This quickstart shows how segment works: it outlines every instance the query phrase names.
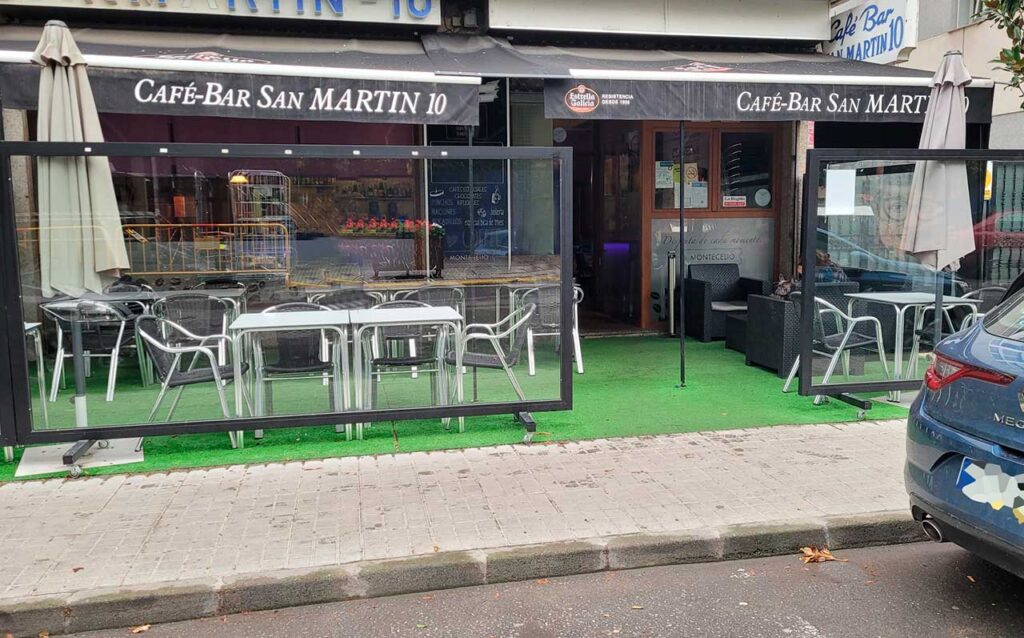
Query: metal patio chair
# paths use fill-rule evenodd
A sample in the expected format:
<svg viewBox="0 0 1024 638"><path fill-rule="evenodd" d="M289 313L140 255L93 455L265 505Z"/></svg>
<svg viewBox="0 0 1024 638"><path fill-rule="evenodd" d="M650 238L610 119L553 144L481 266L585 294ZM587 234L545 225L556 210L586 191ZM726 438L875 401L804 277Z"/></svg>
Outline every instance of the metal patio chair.
<svg viewBox="0 0 1024 638"><path fill-rule="evenodd" d="M233 366L219 364L214 350L208 345L212 342L226 342L230 339L224 335L197 335L172 321L151 315L142 315L135 320L136 329L143 342L161 385L160 391L147 419L151 424L169 389L177 390L164 421L171 420L186 386L204 383L213 383L217 393L222 414L225 419L232 419L224 389L227 382L236 381ZM241 441L242 432L228 432L232 447L238 447ZM243 397L249 405L249 397L242 382ZM241 367L243 376L248 369L248 364L242 362ZM190 361L187 368L182 369L186 356ZM139 448L143 445L140 439Z"/></svg>
<svg viewBox="0 0 1024 638"><path fill-rule="evenodd" d="M104 358L110 360L105 400L109 402L114 400L119 359L124 351L135 348L134 339L134 328L131 324L132 313L121 305L89 300L69 299L46 303L41 306L44 313L54 321L57 329L57 342L53 374L49 400L54 403L62 383L65 361L73 356L71 345L73 324L78 322L82 333L82 348L86 363L86 373L91 374L91 359Z"/></svg>
<svg viewBox="0 0 1024 638"><path fill-rule="evenodd" d="M334 379L333 364L330 359L330 348L325 334L320 329L296 329L292 330L258 333L254 340L254 360L255 394L253 398L257 416L273 413L273 382L288 379L316 379L324 381L327 388L331 412L336 410L333 387L330 381ZM266 308L263 313L326 311L331 310L323 305L298 302L291 302ZM262 435L262 431L256 430L257 439Z"/></svg>
<svg viewBox="0 0 1024 638"><path fill-rule="evenodd" d="M436 404L440 398L447 400L447 380L443 373L443 346L446 336L441 328L433 326L399 326L381 327L374 330L371 336L366 368L356 372L364 375L364 404L372 408L376 404L377 384L381 382L383 375L409 373L414 379L421 373L428 373L432 378L431 388L432 403ZM398 300L375 305L376 309L429 307L426 303L408 300ZM367 344L356 344L356 347L366 347Z"/></svg>
<svg viewBox="0 0 1024 638"><path fill-rule="evenodd" d="M532 303L528 303L512 311L497 323L489 324L479 323L466 325L460 336L463 352L463 366L472 369L473 386L472 384L473 402L478 400L478 387L477 372L479 368L499 370L503 370L520 400L526 401L526 397L512 369L518 364L521 358L522 350L528 339L528 332L526 328L534 317L537 306ZM450 368L456 365L456 353L450 350L445 354L445 362Z"/></svg>
<svg viewBox="0 0 1024 638"><path fill-rule="evenodd" d="M522 291L519 295L520 304L533 304L535 308L532 321L525 326L527 334L526 340L528 364L528 373L531 377L536 375L535 354L535 339L545 337L560 338L561 314L561 290L559 284L550 284ZM572 324L571 331L573 350L577 372L582 375L584 371L578 316L578 308L583 298L583 290L574 284L572 303Z"/></svg>
<svg viewBox="0 0 1024 638"><path fill-rule="evenodd" d="M882 327L879 318L872 316L849 316L827 300L820 297L814 297L813 343L812 350L814 354L829 357L829 364L820 385L827 385L840 362L842 362L844 375L849 377L850 359L850 351L862 348L875 348L886 379L890 377L889 369L885 355ZM784 385L782 391L786 393L799 370L801 357L797 356ZM790 294L799 313L802 309L800 292ZM857 330L865 325L873 328L873 334ZM819 395L814 398L814 405L820 405L824 400L824 396Z"/></svg>
<svg viewBox="0 0 1024 638"><path fill-rule="evenodd" d="M168 320L184 328L188 333L197 335L201 338L207 338L226 335L230 321L235 309L234 302L199 292L164 297L151 305L150 313L162 319ZM229 347L225 341L218 339L216 348L220 365L225 365ZM194 341L186 340L177 345L195 345ZM180 333L177 338L184 338Z"/></svg>

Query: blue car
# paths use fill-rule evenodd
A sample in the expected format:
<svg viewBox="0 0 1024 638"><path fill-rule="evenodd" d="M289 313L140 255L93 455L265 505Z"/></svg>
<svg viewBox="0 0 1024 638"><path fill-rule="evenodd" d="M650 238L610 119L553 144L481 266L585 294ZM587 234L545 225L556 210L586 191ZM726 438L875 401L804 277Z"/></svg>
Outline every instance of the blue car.
<svg viewBox="0 0 1024 638"><path fill-rule="evenodd" d="M934 361L926 373L924 388L912 406L908 423L905 477L913 514L931 540L953 542L1024 578L1024 292L1016 293L988 313L984 321L939 343Z"/></svg>

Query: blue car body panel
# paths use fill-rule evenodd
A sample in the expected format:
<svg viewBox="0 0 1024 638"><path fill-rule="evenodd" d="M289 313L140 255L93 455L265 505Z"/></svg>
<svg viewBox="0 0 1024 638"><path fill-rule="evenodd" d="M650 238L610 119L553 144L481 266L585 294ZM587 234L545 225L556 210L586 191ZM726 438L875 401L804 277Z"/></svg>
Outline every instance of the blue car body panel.
<svg viewBox="0 0 1024 638"><path fill-rule="evenodd" d="M1024 343L992 335L979 325L940 342L937 352L957 361L1017 377L1007 386L970 378L959 379L936 391L924 388L911 409L907 433L906 484L916 516L930 515L941 522L951 539L1024 578Z"/></svg>

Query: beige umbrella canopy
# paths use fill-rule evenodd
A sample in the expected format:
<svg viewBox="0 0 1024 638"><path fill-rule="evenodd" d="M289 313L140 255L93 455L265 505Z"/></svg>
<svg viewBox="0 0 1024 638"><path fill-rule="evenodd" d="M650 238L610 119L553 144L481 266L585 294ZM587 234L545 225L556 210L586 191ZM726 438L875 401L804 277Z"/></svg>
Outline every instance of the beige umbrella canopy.
<svg viewBox="0 0 1024 638"><path fill-rule="evenodd" d="M901 248L917 257L921 262L938 270L950 266L952 270L959 269L959 259L974 251L975 247L966 166L963 161L919 161L915 168L908 205ZM966 144L965 87L972 79L958 50L946 53L933 78L933 84L919 147L923 149L964 149Z"/></svg>
<svg viewBox="0 0 1024 638"><path fill-rule="evenodd" d="M52 296L57 292L76 296L88 291L99 292L129 266L109 163L105 157L41 157L38 161L38 175L41 281L43 296ZM103 138L96 107L86 71L86 63L67 26L60 21L49 21L44 28L42 37L33 55L33 61L43 67L40 78L37 140L45 142L102 142Z"/></svg>

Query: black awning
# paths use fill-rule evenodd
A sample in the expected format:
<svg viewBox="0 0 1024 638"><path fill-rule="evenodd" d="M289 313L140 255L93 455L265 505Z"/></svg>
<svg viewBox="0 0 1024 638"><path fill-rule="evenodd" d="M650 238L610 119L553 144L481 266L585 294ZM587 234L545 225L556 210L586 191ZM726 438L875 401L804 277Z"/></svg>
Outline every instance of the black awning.
<svg viewBox="0 0 1024 638"><path fill-rule="evenodd" d="M89 64L90 79L100 112L131 113L428 124L477 124L479 116L479 78L438 74L420 42L268 37L76 29L74 35ZM0 77L3 107L31 109L36 107L39 69L29 62L41 31L38 27L0 27Z"/></svg>
<svg viewBox="0 0 1024 638"><path fill-rule="evenodd" d="M703 120L797 120L923 122L932 72L855 61L821 54L783 54L764 52L722 52L584 48L547 46L523 46L487 36L424 36L424 48L438 72L456 75L545 78L545 112L549 118ZM978 79L967 91L969 101L968 122L991 122L992 81Z"/></svg>

